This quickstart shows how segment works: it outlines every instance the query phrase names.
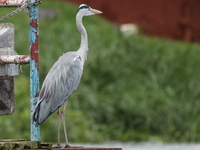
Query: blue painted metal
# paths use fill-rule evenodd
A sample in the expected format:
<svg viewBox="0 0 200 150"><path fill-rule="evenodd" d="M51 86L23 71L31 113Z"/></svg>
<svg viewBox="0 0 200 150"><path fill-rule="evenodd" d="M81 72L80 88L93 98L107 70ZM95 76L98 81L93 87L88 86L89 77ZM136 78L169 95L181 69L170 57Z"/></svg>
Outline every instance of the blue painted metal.
<svg viewBox="0 0 200 150"><path fill-rule="evenodd" d="M30 101L30 105L31 117L32 119L32 113L38 100L39 94L39 52L38 37L39 33L38 24L38 18L39 14L38 10L38 6L34 6L30 7L30 59L30 97L31 95ZM40 141L40 127L36 127L34 123L31 120L31 141ZM30 3L33 3L37 0L30 0Z"/></svg>

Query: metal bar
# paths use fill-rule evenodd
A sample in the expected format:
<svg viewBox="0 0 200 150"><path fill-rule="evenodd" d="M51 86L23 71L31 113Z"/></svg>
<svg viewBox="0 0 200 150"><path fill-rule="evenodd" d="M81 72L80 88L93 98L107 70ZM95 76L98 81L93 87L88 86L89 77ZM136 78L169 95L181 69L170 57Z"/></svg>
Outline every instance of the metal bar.
<svg viewBox="0 0 200 150"><path fill-rule="evenodd" d="M38 100L39 94L39 52L38 37L39 33L38 22L39 11L38 13L38 6L31 6L30 9L30 59L30 90L31 94L30 103L30 107L31 121L32 119L32 113ZM32 121L30 122L31 126L31 141L40 141L40 127L36 127L34 123ZM36 1L34 0L30 0L30 3L34 3Z"/></svg>
<svg viewBox="0 0 200 150"><path fill-rule="evenodd" d="M26 55L3 55L5 56L0 56L0 64L29 64L30 61L30 57Z"/></svg>
<svg viewBox="0 0 200 150"><path fill-rule="evenodd" d="M27 0L0 0L0 7L18 7L23 5L23 3L24 5Z"/></svg>

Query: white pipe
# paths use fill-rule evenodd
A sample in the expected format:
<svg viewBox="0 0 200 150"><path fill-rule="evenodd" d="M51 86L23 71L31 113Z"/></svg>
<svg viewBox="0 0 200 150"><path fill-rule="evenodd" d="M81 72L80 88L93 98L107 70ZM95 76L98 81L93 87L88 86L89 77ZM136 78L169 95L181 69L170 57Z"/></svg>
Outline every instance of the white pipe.
<svg viewBox="0 0 200 150"><path fill-rule="evenodd" d="M26 55L3 55L1 56L0 57L0 64L28 64L30 61L30 57Z"/></svg>

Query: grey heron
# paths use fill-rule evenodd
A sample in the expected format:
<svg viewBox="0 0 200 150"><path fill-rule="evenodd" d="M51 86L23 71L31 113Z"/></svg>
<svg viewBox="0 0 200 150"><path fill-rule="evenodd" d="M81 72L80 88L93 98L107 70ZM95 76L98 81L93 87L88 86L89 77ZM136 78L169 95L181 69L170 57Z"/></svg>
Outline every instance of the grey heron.
<svg viewBox="0 0 200 150"><path fill-rule="evenodd" d="M77 28L81 34L81 41L79 49L75 51L68 52L62 55L55 63L49 71L44 81L40 92L39 99L34 110L32 114L32 120L35 124L37 126L41 124L54 112L58 110L57 114L58 118L57 126L58 138L57 146L61 148L60 139L60 118L62 118L63 125L64 129L65 141L66 146L69 146L66 129L65 120L65 116L66 102L74 90L76 90L80 82L83 70L84 63L87 59L88 45L88 39L86 30L82 23L82 19L84 16L88 16L96 14L101 14L102 12L98 10L94 9L89 6L85 4L81 4L77 11L76 18L76 22ZM60 108L61 106L63 106L61 111Z"/></svg>

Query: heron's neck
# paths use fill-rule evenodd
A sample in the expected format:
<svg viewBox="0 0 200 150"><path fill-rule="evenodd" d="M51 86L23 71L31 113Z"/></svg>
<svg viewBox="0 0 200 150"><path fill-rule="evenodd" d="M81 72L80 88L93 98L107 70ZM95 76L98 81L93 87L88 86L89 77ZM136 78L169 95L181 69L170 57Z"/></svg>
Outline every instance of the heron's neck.
<svg viewBox="0 0 200 150"><path fill-rule="evenodd" d="M79 14L78 13L76 17L76 21L77 27L78 29L81 34L81 42L78 52L82 59L83 59L83 64L87 58L88 44L88 39L86 30L82 23L82 20L83 16Z"/></svg>

